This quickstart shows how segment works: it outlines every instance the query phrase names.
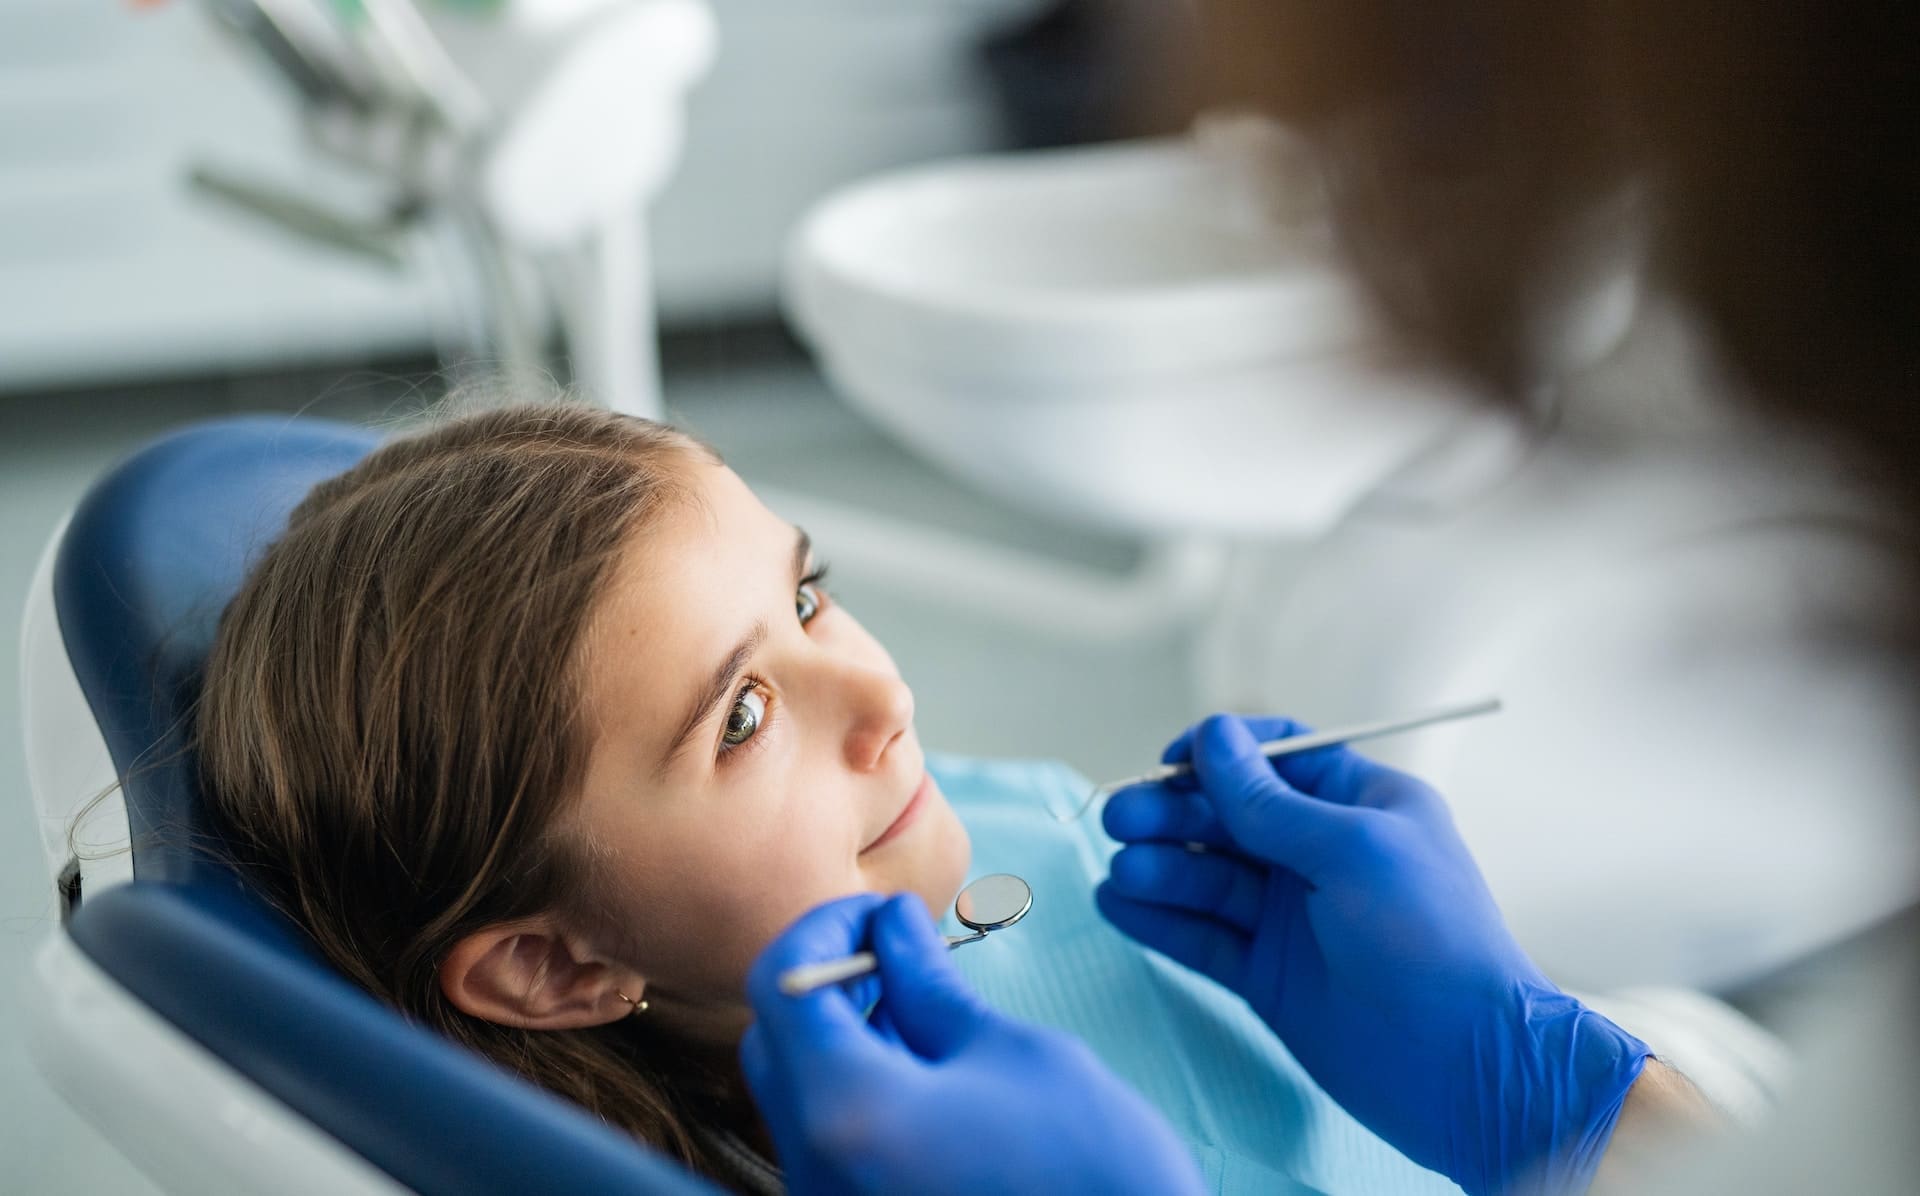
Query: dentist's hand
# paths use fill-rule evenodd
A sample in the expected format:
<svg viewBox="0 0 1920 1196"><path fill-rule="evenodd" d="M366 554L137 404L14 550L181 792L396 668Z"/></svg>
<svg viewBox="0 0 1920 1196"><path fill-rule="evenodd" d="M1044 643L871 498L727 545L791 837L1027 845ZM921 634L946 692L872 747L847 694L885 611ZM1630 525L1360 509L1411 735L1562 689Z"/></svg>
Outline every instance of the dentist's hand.
<svg viewBox="0 0 1920 1196"><path fill-rule="evenodd" d="M772 1133L791 1192L967 1194L1000 1191L1198 1193L1201 1176L1183 1144L1151 1108L1104 1068L1084 1045L1067 1035L1009 1020L986 1007L961 979L919 898L860 895L818 906L768 947L754 967L747 989L758 1018L741 1044L743 1070ZM863 950L874 950L880 961L879 985L829 986L797 998L780 992L777 978L789 968ZM882 994L872 1020L862 1017L863 999Z"/></svg>
<svg viewBox="0 0 1920 1196"><path fill-rule="evenodd" d="M1242 995L1323 1088L1361 1121L1416 1161L1450 1177L1470 1193L1584 1191L1649 1049L1566 994L1544 977L1514 942L1442 799L1422 782L1337 747L1268 760L1255 741L1301 733L1296 723L1215 716L1171 744L1167 762L1192 761L1194 778L1130 788L1112 796L1103 815L1107 831L1124 843L1097 895L1102 912L1121 930Z"/></svg>

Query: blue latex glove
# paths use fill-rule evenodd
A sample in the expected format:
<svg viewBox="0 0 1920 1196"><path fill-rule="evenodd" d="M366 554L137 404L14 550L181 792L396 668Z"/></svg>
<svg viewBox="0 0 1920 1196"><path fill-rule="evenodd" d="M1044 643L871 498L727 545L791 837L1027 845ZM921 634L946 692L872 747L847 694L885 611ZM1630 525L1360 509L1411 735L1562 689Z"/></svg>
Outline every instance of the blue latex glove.
<svg viewBox="0 0 1920 1196"><path fill-rule="evenodd" d="M1130 788L1111 797L1103 815L1107 832L1123 844L1096 896L1103 914L1122 931L1239 993L1279 1036L1325 1091L1389 1143L1473 1193L1584 1191L1599 1161L1629 1089L1650 1053L1645 1045L1551 984L1514 942L1442 799L1424 783L1337 747L1269 760L1257 752L1257 741L1303 733L1292 721L1214 716L1174 741L1164 759L1195 764L1194 778Z"/></svg>
<svg viewBox="0 0 1920 1196"><path fill-rule="evenodd" d="M957 972L918 897L884 899L868 894L833 901L808 913L765 950L753 969L747 989L758 1018L741 1043L743 1070L771 1131L791 1192L956 1194L1009 1191L1198 1193L1201 1175L1184 1145L1157 1113L1105 1069L1084 1045L1068 1035L1010 1020L985 1006ZM879 985L829 986L798 998L779 992L778 976L790 968L863 950L872 949L880 959ZM875 993L882 996L869 1021L861 1012Z"/></svg>

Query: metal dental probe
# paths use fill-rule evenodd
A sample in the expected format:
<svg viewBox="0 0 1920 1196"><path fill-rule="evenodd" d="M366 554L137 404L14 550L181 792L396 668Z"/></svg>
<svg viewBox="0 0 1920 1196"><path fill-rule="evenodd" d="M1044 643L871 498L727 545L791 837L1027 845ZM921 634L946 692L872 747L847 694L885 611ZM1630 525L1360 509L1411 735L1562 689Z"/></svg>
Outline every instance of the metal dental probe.
<svg viewBox="0 0 1920 1196"><path fill-rule="evenodd" d="M1502 707L1499 698L1489 697L1470 702L1452 704L1412 716L1354 725L1263 742L1259 746L1263 755L1272 758L1404 732L1432 725L1498 712ZM1096 786L1077 810L1067 816L1053 811L1053 817L1060 822L1076 821L1102 797L1132 785L1162 781L1191 774L1192 765L1183 763L1162 766L1143 774Z"/></svg>

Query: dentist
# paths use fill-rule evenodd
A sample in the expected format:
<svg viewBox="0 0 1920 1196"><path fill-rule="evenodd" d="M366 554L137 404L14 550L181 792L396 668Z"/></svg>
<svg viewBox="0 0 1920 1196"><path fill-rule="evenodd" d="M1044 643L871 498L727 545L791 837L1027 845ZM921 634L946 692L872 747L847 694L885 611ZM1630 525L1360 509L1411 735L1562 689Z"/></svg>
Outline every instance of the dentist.
<svg viewBox="0 0 1920 1196"><path fill-rule="evenodd" d="M1688 309L1724 372L1727 397L1768 414L1784 436L1806 428L1846 453L1876 485L1892 528L1920 521L1920 100L1913 68L1920 8L1806 0L1733 7L1680 0L1349 2L1208 0L1207 81L1216 102L1266 110L1292 122L1319 148L1343 243L1380 309L1410 344L1509 401L1530 393L1566 249L1625 196L1651 233L1654 273ZM1474 1193L1572 1193L1599 1179L1636 1190L1915 1192L1920 1173L1912 1111L1920 1101L1920 930L1912 917L1888 930L1824 1073L1809 1067L1798 1092L1810 1098L1743 1151L1681 1180L1663 1156L1638 1149L1706 1116L1697 1095L1638 1041L1553 986L1513 942L1440 797L1420 781L1337 747L1268 762L1254 742L1299 730L1290 723L1214 717L1175 741L1166 755L1195 764L1194 782L1136 787L1110 799L1104 824L1122 844L1097 900L1114 926L1240 994L1327 1092L1389 1143ZM795 1190L1195 1192L1201 1180L1166 1126L1075 1043L987 1011L957 976L921 908L862 896L816 909L767 949L750 984L758 1019L742 1059ZM868 946L881 958L875 1017L837 988L790 999L776 990L779 971Z"/></svg>

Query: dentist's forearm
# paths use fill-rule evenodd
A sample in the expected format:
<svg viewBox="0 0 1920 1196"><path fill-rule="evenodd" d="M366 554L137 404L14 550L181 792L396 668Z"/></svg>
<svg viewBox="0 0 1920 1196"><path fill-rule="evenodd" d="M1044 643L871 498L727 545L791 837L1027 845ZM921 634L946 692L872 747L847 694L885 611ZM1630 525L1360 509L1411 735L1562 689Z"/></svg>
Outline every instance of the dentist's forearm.
<svg viewBox="0 0 1920 1196"><path fill-rule="evenodd" d="M1649 1059L1628 1094L1590 1190L1596 1196L1645 1191L1670 1165L1674 1150L1688 1139L1707 1135L1722 1125L1720 1115L1684 1075L1656 1059Z"/></svg>

